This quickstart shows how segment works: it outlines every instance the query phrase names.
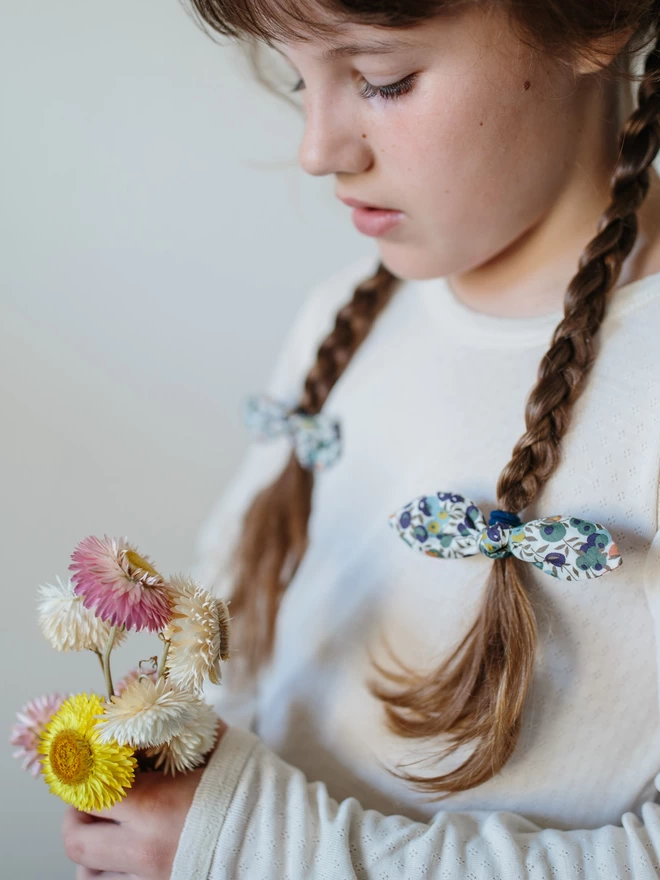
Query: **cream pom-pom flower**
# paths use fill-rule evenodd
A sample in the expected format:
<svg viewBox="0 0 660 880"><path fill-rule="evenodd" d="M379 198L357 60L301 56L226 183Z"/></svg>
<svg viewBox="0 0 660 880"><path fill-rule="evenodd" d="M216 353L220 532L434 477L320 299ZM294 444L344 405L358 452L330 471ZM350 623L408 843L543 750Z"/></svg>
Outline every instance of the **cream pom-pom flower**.
<svg viewBox="0 0 660 880"><path fill-rule="evenodd" d="M172 737L170 741L160 746L151 748L146 751L146 755L155 758L154 769L161 769L166 773L170 773L174 776L176 772L185 772L203 764L206 756L213 746L215 741L218 721L218 717L212 706L198 698L196 716L184 729L181 733Z"/></svg>
<svg viewBox="0 0 660 880"><path fill-rule="evenodd" d="M172 600L172 618L162 637L170 642L165 665L171 681L185 689L190 689L199 694L207 677L214 685L221 682L220 661L229 660L230 619L227 605L189 578L175 575L169 582Z"/></svg>
<svg viewBox="0 0 660 880"><path fill-rule="evenodd" d="M102 653L108 641L111 625L97 617L94 612L85 606L82 597L76 594L73 583L70 579L65 583L57 576L57 584L45 584L38 587L39 596L38 607L39 623L42 634L54 649L60 652L90 650ZM126 638L126 631L118 630L115 635L113 647L118 647Z"/></svg>
<svg viewBox="0 0 660 880"><path fill-rule="evenodd" d="M155 683L148 678L144 677L126 686L120 695L113 695L109 702L104 703L104 712L98 716L98 729L99 741L105 743L113 741L136 748L144 748L161 745L182 732L193 720L197 711L197 699L194 694L179 689L163 676Z"/></svg>

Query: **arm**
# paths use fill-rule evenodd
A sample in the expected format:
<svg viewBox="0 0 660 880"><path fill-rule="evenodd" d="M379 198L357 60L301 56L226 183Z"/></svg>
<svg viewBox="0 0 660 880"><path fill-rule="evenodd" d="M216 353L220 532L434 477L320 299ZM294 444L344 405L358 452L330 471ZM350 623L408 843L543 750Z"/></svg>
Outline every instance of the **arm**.
<svg viewBox="0 0 660 880"><path fill-rule="evenodd" d="M624 813L619 824L592 829L560 830L544 828L511 811L454 812L440 809L432 821L425 823L364 809L354 797L338 802L331 798L324 783L308 781L302 772L280 759L253 734L230 726L206 769L186 819L175 858L171 880L331 880L409 880L544 880L655 880L660 877L660 805L651 800L641 807L641 820L631 812ZM660 536L658 530L648 554L642 580L658 638L660 668ZM660 772L654 779L656 791L660 789ZM657 700L657 694L649 694L649 700Z"/></svg>
<svg viewBox="0 0 660 880"><path fill-rule="evenodd" d="M641 820L630 811L624 814L619 825L566 831L544 828L511 811L454 812L441 809L428 824L364 809L354 797L338 802L329 796L325 783L308 781L302 773L269 750L254 733L230 726L204 773L187 816L175 858L171 880L376 880L424 878L430 880L650 880L660 878L660 804L650 800L641 807ZM642 581L656 630L660 656L660 530L650 546ZM654 779L656 790L660 790L660 772Z"/></svg>
<svg viewBox="0 0 660 880"><path fill-rule="evenodd" d="M417 822L398 815L386 816L374 810L364 810L354 797L339 803L329 796L324 783L309 783L301 772L267 749L256 735L230 726L204 773L184 825L170 880L396 880L552 880L657 880L660 876L660 806L651 801L642 806L642 822L634 813L623 814L621 826L608 825L597 829L564 831L543 829L520 815L507 811L439 812L430 823Z"/></svg>
<svg viewBox="0 0 660 880"><path fill-rule="evenodd" d="M622 816L621 824L592 829L565 831L546 829L510 811L439 812L428 824L364 809L354 797L335 802L322 782L309 782L301 771L280 759L250 730L230 725L205 770L186 818L169 880L391 880L569 880L655 880L660 877L660 806L652 801L642 805L641 820L630 811ZM660 631L660 532L651 551L644 579L650 610Z"/></svg>
<svg viewBox="0 0 660 880"><path fill-rule="evenodd" d="M232 588L232 574L229 569L230 555L239 537L244 514L255 495L276 478L285 465L291 451L290 443L284 436L267 442L250 442L246 433L247 450L237 470L203 525L198 538L193 575L206 589L230 603ZM333 327L337 311L343 303L349 300L357 283L372 274L380 260L376 257L369 255L356 260L313 287L299 309L280 349L265 387L253 390L263 391L280 401L295 404L300 398L307 373L314 363L318 346ZM228 723L246 730L253 730L257 709L257 680L239 688L234 686L237 659L222 665L222 683L216 686L207 681L204 687L204 697Z"/></svg>

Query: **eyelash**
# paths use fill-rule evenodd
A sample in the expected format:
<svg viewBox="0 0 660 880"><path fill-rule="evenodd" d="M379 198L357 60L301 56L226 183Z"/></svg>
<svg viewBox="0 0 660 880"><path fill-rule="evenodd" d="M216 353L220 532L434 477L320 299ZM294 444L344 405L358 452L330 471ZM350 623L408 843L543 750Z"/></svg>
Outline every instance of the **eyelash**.
<svg viewBox="0 0 660 880"><path fill-rule="evenodd" d="M411 74L398 82L393 84L380 87L373 86L369 83L365 81L366 85L361 94L362 98L370 99L375 97L379 97L385 100L393 100L399 98L408 93L412 90L417 74ZM303 81L301 78L290 92L295 93L301 91L303 86Z"/></svg>

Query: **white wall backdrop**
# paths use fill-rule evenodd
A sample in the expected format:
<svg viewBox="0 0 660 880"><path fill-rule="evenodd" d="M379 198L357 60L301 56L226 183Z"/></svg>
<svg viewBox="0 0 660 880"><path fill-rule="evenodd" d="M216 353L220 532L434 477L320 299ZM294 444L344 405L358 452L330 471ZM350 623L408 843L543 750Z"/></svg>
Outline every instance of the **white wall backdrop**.
<svg viewBox="0 0 660 880"><path fill-rule="evenodd" d="M6 747L0 749L0 875L15 880L73 880L74 868L63 852L59 828L64 805L13 761L8 738L15 711L29 698L53 691L103 690L100 672L92 655L56 654L40 636L35 609L37 585L66 574L71 550L85 534L127 535L168 573L190 567L197 532L248 442L237 414L242 395L260 388L296 309L312 285L375 247L352 228L347 209L334 199L334 179L312 179L298 170L296 157L303 119L252 81L246 62L237 48L216 45L197 29L177 0L20 0L0 0L0 472L2 573L0 726ZM134 634L119 652L116 673L157 650L152 637Z"/></svg>

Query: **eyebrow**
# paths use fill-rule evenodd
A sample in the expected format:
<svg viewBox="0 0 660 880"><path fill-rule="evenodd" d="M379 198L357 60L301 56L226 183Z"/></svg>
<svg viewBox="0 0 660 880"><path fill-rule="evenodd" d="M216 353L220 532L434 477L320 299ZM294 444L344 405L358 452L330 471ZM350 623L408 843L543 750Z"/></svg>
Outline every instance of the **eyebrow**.
<svg viewBox="0 0 660 880"><path fill-rule="evenodd" d="M414 44L408 41L397 39L391 39L382 41L375 41L359 44L348 44L335 47L325 50L322 54L322 60L327 61L339 58L360 55L389 54L404 48L413 48Z"/></svg>
<svg viewBox="0 0 660 880"><path fill-rule="evenodd" d="M412 42L396 38L391 38L387 40L378 40L357 44L346 44L330 48L323 51L321 57L323 61L330 61L341 58L363 55L389 54L404 49L414 48L416 46ZM278 52L286 58L286 54L276 46L274 46Z"/></svg>

